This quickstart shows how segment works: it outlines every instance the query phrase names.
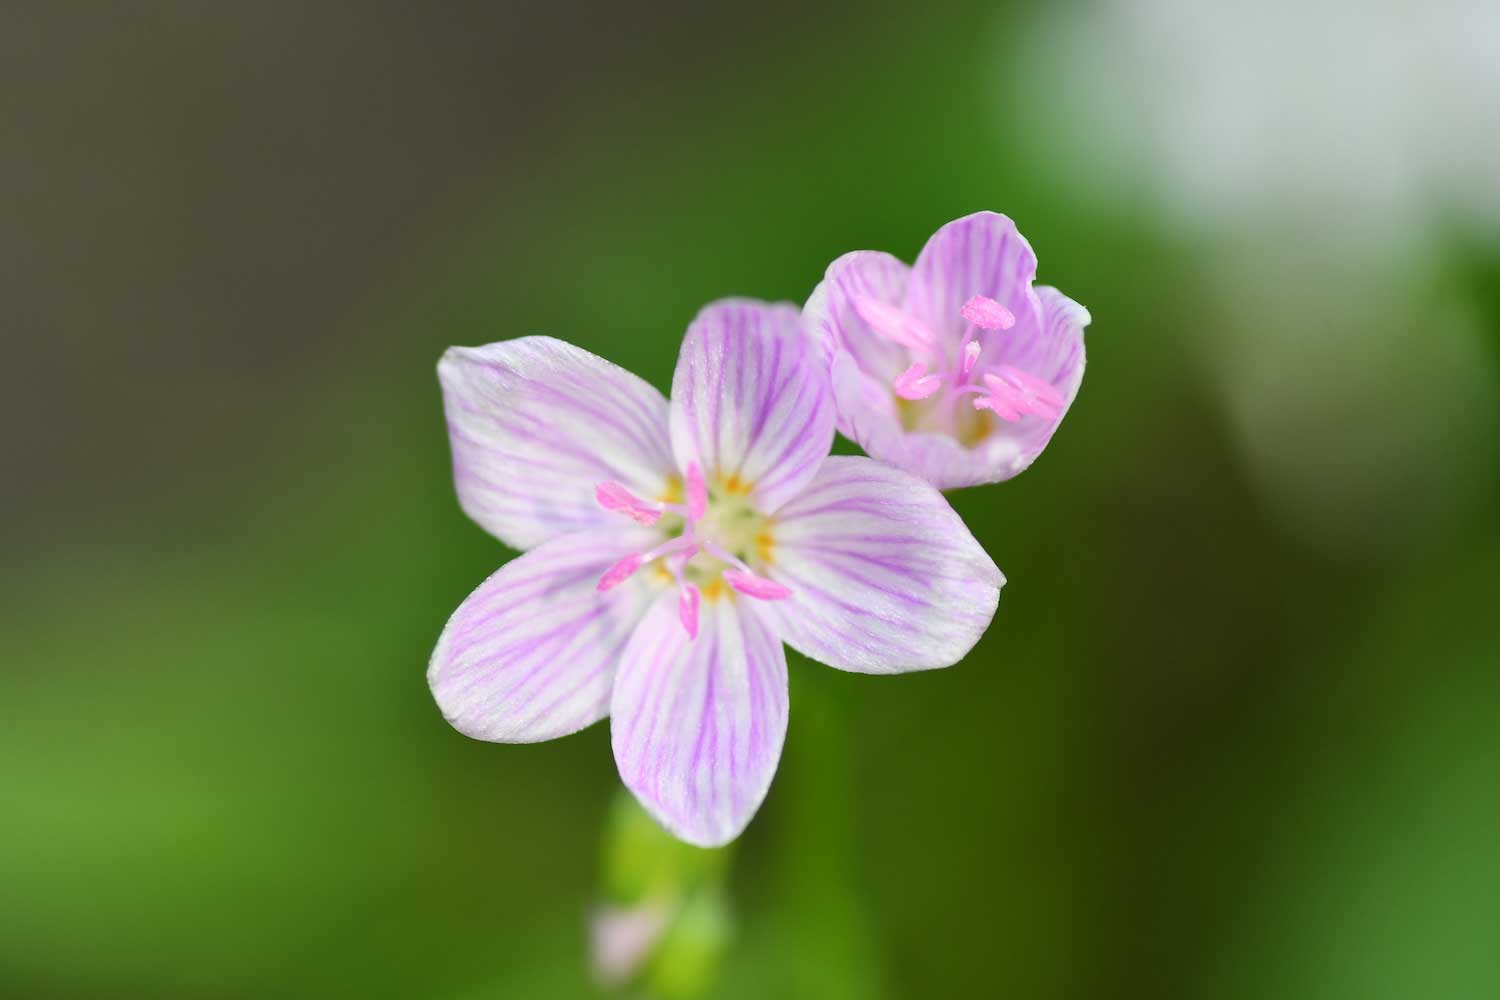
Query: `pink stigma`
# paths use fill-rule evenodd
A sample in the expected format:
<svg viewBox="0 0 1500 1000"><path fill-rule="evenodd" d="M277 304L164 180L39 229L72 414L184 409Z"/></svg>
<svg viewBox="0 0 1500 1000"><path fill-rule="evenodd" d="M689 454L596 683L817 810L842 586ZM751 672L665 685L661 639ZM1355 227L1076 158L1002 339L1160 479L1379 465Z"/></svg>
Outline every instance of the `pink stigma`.
<svg viewBox="0 0 1500 1000"><path fill-rule="evenodd" d="M746 571L727 569L722 574L724 581L737 591L754 598L768 600L781 600L791 596L792 590L780 584Z"/></svg>
<svg viewBox="0 0 1500 1000"><path fill-rule="evenodd" d="M974 295L962 306L960 312L964 319L978 327L990 330L1007 330L1014 326L1016 321L1014 314L996 300L984 296Z"/></svg>
<svg viewBox="0 0 1500 1000"><path fill-rule="evenodd" d="M707 488L699 466L696 462L690 462L687 466L685 476L685 486L689 520L696 521L702 519L706 513L708 498Z"/></svg>
<svg viewBox="0 0 1500 1000"><path fill-rule="evenodd" d="M981 352L981 344L977 341L970 341L964 344L961 354L960 371L960 380L966 380L973 371L976 365Z"/></svg>
<svg viewBox="0 0 1500 1000"><path fill-rule="evenodd" d="M933 395L942 387L942 377L932 374L925 374L924 366L920 362L916 362L895 378L893 384L896 394L907 400L921 400Z"/></svg>
<svg viewBox="0 0 1500 1000"><path fill-rule="evenodd" d="M678 608L679 619L690 639L696 639L698 633L699 611L701 596L698 586L688 583L683 585L679 595Z"/></svg>
<svg viewBox="0 0 1500 1000"><path fill-rule="evenodd" d="M936 354L938 349L938 336L922 323L896 307L867 296L856 296L853 300L855 311L875 332L913 351L929 355Z"/></svg>
<svg viewBox="0 0 1500 1000"><path fill-rule="evenodd" d="M1032 414L1048 419L1057 419L1061 414L1066 399L1052 385L1012 366L1002 366L994 373L987 373L982 377L989 393L974 400L974 409L989 409L1002 419L1011 422L1019 421L1023 415Z"/></svg>
<svg viewBox="0 0 1500 1000"><path fill-rule="evenodd" d="M643 560L643 554L635 553L621 559L602 575L597 584L596 589L601 592L608 591L633 575L641 567Z"/></svg>
<svg viewBox="0 0 1500 1000"><path fill-rule="evenodd" d="M600 506L607 510L623 512L639 523L648 526L655 524L663 514L661 509L640 499L619 483L609 481L597 484L595 490L596 500Z"/></svg>

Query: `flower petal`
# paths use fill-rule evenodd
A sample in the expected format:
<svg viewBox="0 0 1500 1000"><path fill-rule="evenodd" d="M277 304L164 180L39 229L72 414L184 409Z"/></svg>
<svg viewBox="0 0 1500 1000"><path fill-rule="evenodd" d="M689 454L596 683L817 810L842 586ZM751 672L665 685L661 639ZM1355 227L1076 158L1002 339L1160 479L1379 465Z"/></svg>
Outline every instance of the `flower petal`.
<svg viewBox="0 0 1500 1000"><path fill-rule="evenodd" d="M789 710L785 651L764 610L751 600L724 595L703 602L699 635L691 640L678 622L673 595L665 594L652 606L625 650L611 703L613 750L622 779L645 808L669 831L686 842L706 847L725 845L742 831L763 800L776 770L784 740Z"/></svg>
<svg viewBox="0 0 1500 1000"><path fill-rule="evenodd" d="M546 543L506 564L476 589L451 616L432 655L427 677L434 696L449 723L465 735L488 741L522 743L546 740L573 733L607 715L616 667L628 639L661 586L639 574L603 595L595 589L600 574L627 551L649 545L661 536L627 524L613 529L574 533Z"/></svg>
<svg viewBox="0 0 1500 1000"><path fill-rule="evenodd" d="M894 340L874 332L857 310L856 302L866 298L894 307L901 307L911 267L890 254L873 251L854 251L837 258L828 266L823 280L816 286L803 309L804 326L825 349L825 361L840 349L849 352L864 370L889 381L910 364L909 352Z"/></svg>
<svg viewBox="0 0 1500 1000"><path fill-rule="evenodd" d="M674 376L671 406L671 440L680 469L696 461L711 483L737 477L762 512L771 512L801 491L831 447L834 417L825 371L802 328L796 307L745 300L723 300L704 307L687 330Z"/></svg>
<svg viewBox="0 0 1500 1000"><path fill-rule="evenodd" d="M957 662L971 649L992 621L1004 577L936 488L911 475L868 458L835 456L827 459L804 494L784 507L776 517L774 559L766 574L791 588L791 598L769 606L785 641L803 654L843 670L867 673L890 673L945 667Z"/></svg>
<svg viewBox="0 0 1500 1000"><path fill-rule="evenodd" d="M1036 290L1041 312L1035 324L1018 323L1015 328L991 341L986 353L986 367L1011 367L1050 386L1062 400L1055 417L1028 414L1015 423L1004 423L975 449L986 467L1005 480L1028 468L1049 442L1080 389L1086 361L1084 329L1092 320L1087 310L1051 286L1040 286Z"/></svg>
<svg viewBox="0 0 1500 1000"><path fill-rule="evenodd" d="M830 383L840 417L840 429L874 458L904 470L942 489L976 485L1005 478L986 461L983 452L967 447L947 434L906 431L897 410L891 386L861 370L849 354L841 352L832 359Z"/></svg>
<svg viewBox="0 0 1500 1000"><path fill-rule="evenodd" d="M1049 383L1065 400L1056 419L1027 414L1014 424L997 419L983 439L970 448L947 434L907 431L902 423L889 385L861 370L845 351L834 357L829 376L843 431L873 457L914 474L943 490L1006 481L1028 468L1050 440L1080 388L1085 362L1083 330L1090 320L1088 311L1050 286L1036 288L1041 317L999 334L983 356L985 369L1006 364Z"/></svg>
<svg viewBox="0 0 1500 1000"><path fill-rule="evenodd" d="M598 483L618 483L631 492L648 498L662 494L675 470L669 447L667 402L651 384L603 359L551 337L526 337L475 348L449 348L438 365L450 433L455 481L461 507L481 526L512 547L526 549L566 533L623 521L623 516L602 510L594 495Z"/></svg>
<svg viewBox="0 0 1500 1000"><path fill-rule="evenodd" d="M1029 327L1018 326L995 341L994 360L996 364L1013 366L1050 384L1070 402L1081 383L1085 358L1083 330L1092 322L1088 310L1053 287L1039 285L1036 289L1041 309L1039 323Z"/></svg>
<svg viewBox="0 0 1500 1000"><path fill-rule="evenodd" d="M932 329L957 341L968 326L961 309L974 296L988 297L1008 309L1019 323L1036 320L1039 310L1036 296L1032 289L1037 263L1031 247L1008 217L994 212L979 212L947 223L930 238L918 256L907 285L904 309Z"/></svg>

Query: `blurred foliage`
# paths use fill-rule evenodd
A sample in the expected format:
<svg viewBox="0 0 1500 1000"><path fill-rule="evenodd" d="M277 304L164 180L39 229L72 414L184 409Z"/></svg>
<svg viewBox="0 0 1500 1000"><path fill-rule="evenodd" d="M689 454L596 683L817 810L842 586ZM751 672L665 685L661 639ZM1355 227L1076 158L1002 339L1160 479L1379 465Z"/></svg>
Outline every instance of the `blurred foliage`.
<svg viewBox="0 0 1500 1000"><path fill-rule="evenodd" d="M1045 457L1016 482L951 497L1009 579L993 629L964 663L948 671L885 679L841 674L791 656L791 724L780 774L717 889L662 944L710 953L728 906L735 931L713 997L1108 996L1469 997L1499 992L1496 759L1500 738L1495 597L1500 561L1495 420L1448 428L1490 457L1461 468L1465 502L1449 504L1413 478L1365 496L1363 541L1330 549L1291 515L1338 485L1301 478L1273 501L1222 405L1206 327L1223 303L1211 270L1238 247L1182 238L1125 193L1105 204L1053 183L1046 135L998 121L1004 45L1028 11L952 8L896 19L807 16L784 36L741 38L734 59L695 63L639 100L608 99L548 127L549 168L495 193L438 286L392 295L368 321L356 354L308 366L253 413L263 445L179 493L161 495L121 533L81 523L73 541L7 563L0 686L0 994L25 997L152 996L576 997L590 995L587 910L601 896L630 901L699 856L622 841L594 865L617 785L605 724L551 745L490 747L452 733L431 704L422 670L446 615L509 554L461 516L453 499L433 364L443 348L538 332L565 337L667 386L680 333L700 304L729 293L800 300L837 253L866 246L911 257L937 224L982 206L1009 212L1038 249L1042 276L1091 308L1090 367L1080 398ZM1500 342L1492 246L1452 237L1408 294L1462 296L1490 348ZM1416 323L1384 332L1422 351ZM1373 461L1416 463L1394 445ZM1424 516L1427 531L1380 533ZM1024 96L1045 105L1045 79Z"/></svg>
<svg viewBox="0 0 1500 1000"><path fill-rule="evenodd" d="M657 826L628 793L622 790L616 793L605 827L601 873L602 898L613 904L633 905L650 899L680 895L698 885L722 879L733 847L705 850L679 841Z"/></svg>
<svg viewBox="0 0 1500 1000"><path fill-rule="evenodd" d="M680 842L658 826L623 788L617 791L605 827L601 876L602 909L596 912L592 941L594 964L605 985L642 989L647 996L671 1000L701 996L711 986L723 955L733 936L725 882L733 847L705 850ZM614 962L606 957L622 933L632 936L630 925L641 920L650 930L638 938L644 945L625 949L630 958Z"/></svg>

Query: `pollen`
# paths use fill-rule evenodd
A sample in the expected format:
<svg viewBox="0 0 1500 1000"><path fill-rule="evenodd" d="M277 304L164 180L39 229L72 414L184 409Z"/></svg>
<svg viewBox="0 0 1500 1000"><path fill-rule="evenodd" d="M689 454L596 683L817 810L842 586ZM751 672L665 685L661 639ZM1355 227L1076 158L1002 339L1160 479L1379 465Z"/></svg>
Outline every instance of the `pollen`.
<svg viewBox="0 0 1500 1000"><path fill-rule="evenodd" d="M921 431L949 434L965 447L973 448L988 438L998 424L992 413L986 410L976 410L968 405L953 406L945 404L941 398L913 401L898 398L894 399L896 412L905 431Z"/></svg>
<svg viewBox="0 0 1500 1000"><path fill-rule="evenodd" d="M656 498L657 502L668 503L683 503L683 482L680 476L674 473L668 476L663 490Z"/></svg>
<svg viewBox="0 0 1500 1000"><path fill-rule="evenodd" d="M713 602L717 600L726 593L727 589L721 578L716 578L705 583L701 588L702 599L706 601Z"/></svg>
<svg viewBox="0 0 1500 1000"><path fill-rule="evenodd" d="M731 496L747 496L751 491L754 485L742 479L736 472L726 478L720 477L721 488L724 493Z"/></svg>
<svg viewBox="0 0 1500 1000"><path fill-rule="evenodd" d="M772 560L772 550L774 546L774 539L770 531L762 531L755 536L754 542L757 557L764 564L770 564Z"/></svg>
<svg viewBox="0 0 1500 1000"><path fill-rule="evenodd" d="M992 415L987 411L970 410L961 407L956 415L957 426L955 435L960 443L966 447L973 448L987 438L994 430L996 423Z"/></svg>

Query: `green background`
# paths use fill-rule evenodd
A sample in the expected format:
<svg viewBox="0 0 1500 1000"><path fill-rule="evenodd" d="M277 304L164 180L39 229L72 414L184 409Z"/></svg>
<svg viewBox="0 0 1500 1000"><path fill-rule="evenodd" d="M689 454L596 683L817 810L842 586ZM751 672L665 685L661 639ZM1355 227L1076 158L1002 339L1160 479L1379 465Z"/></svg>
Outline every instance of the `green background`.
<svg viewBox="0 0 1500 1000"><path fill-rule="evenodd" d="M1479 997L1500 994L1500 641L1496 620L1500 573L1500 242L1462 212L1423 213L1393 249L1331 242L1278 269L1299 240L1248 233L1231 218L1190 226L1165 208L1171 193L1097 155L1061 169L1062 135L1085 126L1052 103L1076 68L1024 50L1043 5L623 10L531 5L421 11L380 4L224 11L171 5L6 13L10 197L0 648L0 994L21 997L567 997L591 995L584 919L600 893L601 834L617 783L604 724L550 745L498 746L469 741L446 727L425 689L425 660L450 610L510 553L462 516L454 500L434 365L443 348L541 332L568 339L667 387L682 330L700 305L727 294L800 301L839 252L878 247L910 259L943 221L985 207L1011 214L1039 252L1041 276L1091 309L1088 373L1079 399L1041 460L1016 481L950 497L1009 579L992 629L961 665L891 679L843 674L793 656L787 750L767 802L735 850L728 886L735 931L711 997ZM1245 414L1285 414L1269 435Z"/></svg>

